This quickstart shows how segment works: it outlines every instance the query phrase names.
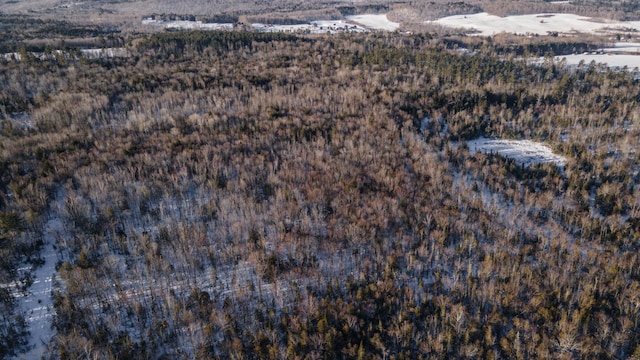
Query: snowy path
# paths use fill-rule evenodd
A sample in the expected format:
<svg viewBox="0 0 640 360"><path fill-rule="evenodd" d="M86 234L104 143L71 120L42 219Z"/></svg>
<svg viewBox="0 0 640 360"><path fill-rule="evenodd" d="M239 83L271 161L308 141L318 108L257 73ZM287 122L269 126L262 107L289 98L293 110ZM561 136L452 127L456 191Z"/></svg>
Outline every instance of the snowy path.
<svg viewBox="0 0 640 360"><path fill-rule="evenodd" d="M55 267L58 259L54 246L57 237L64 231L62 223L59 219L55 218L46 223L44 231L44 245L41 251L42 257L45 262L42 266L32 270L33 284L28 288L26 297L17 297L22 310L25 315L25 319L30 332L29 351L19 356L19 358L30 359L40 359L47 350L46 344L49 343L55 332L51 326L52 319L55 312L53 305L52 292L54 282L59 281Z"/></svg>

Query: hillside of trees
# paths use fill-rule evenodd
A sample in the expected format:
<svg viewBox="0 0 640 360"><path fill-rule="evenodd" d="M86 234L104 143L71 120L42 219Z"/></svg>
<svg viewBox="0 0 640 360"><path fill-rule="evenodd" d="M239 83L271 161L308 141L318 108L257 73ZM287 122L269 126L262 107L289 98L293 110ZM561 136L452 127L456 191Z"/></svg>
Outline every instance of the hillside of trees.
<svg viewBox="0 0 640 360"><path fill-rule="evenodd" d="M44 358L150 359L171 358L223 359L462 358L638 358L640 354L640 82L629 72L618 72L590 63L572 71L549 59L536 65L519 55L539 53L535 46L511 47L473 40L474 54L450 50L452 40L433 35L363 34L311 36L241 32L166 32L129 38L130 57L94 60L71 57L48 60L0 61L0 276L3 284L28 282L15 269L40 261L45 221L60 218L66 230L55 239L61 281L54 294L54 337ZM563 169L548 163L525 167L496 154L471 154L465 142L480 136L541 141L568 159ZM6 285L1 289L0 357L19 355L25 346L18 341L28 329L13 294ZM454 41L465 48L465 37Z"/></svg>
<svg viewBox="0 0 640 360"><path fill-rule="evenodd" d="M31 0L27 1L7 1L0 3L0 41L6 33L13 40L38 33L32 27L38 27L47 21L48 33L43 34L46 39L58 39L70 36L94 36L104 31L111 33L115 30L133 33L150 31L149 27L141 26L141 19L151 17L169 19L198 20L207 22L264 22L278 24L287 24L317 20L341 19L346 15L367 14L386 14L394 21L401 23L404 30L419 31L436 31L435 27L425 24L425 20L433 20L446 16L486 12L500 16L540 13L569 13L601 19L629 20L640 21L640 6L636 1L622 0L580 0L562 1L540 0L464 0L460 1L442 0L417 1L395 0L374 0L358 1L336 0L315 0L311 1L289 0L260 1L254 0L189 0L177 2L157 0L97 1L75 2L58 2L50 0ZM21 20L8 29L2 26L2 18L7 16L15 20L15 15ZM57 26L65 22L69 23L62 27Z"/></svg>

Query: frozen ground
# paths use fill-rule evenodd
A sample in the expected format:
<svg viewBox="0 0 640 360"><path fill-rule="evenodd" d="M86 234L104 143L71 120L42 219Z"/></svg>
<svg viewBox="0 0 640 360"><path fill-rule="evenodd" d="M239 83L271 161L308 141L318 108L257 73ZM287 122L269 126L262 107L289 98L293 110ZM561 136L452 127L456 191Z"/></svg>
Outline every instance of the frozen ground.
<svg viewBox="0 0 640 360"><path fill-rule="evenodd" d="M566 161L564 157L554 154L552 150L546 145L528 140L509 140L482 138L478 138L467 142L471 155L479 152L487 154L492 153L497 153L507 158L514 159L517 163L525 166L529 166L533 164L544 163L553 163L561 167L565 165Z"/></svg>
<svg viewBox="0 0 640 360"><path fill-rule="evenodd" d="M369 14L362 15L348 16L347 17L348 20L361 25L367 28L375 30L393 31L397 30L400 26L400 24L389 20L388 19L386 14L375 15Z"/></svg>
<svg viewBox="0 0 640 360"><path fill-rule="evenodd" d="M484 13L451 16L428 22L448 27L463 28L476 31L474 35L490 36L503 32L529 36L533 34L544 35L551 33L567 34L584 33L598 34L617 33L634 33L640 30L640 21L615 21L603 19L597 19L571 14L535 14L501 17Z"/></svg>

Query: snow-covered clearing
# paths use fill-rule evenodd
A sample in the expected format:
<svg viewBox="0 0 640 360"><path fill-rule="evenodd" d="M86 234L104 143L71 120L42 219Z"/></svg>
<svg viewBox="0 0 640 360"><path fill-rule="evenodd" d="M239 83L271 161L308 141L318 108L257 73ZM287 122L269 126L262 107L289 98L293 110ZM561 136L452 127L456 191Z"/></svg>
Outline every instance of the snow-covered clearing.
<svg viewBox="0 0 640 360"><path fill-rule="evenodd" d="M143 25L154 25L169 29L190 30L233 30L233 23L205 23L201 21L176 20L166 21L150 19L145 19L141 21Z"/></svg>
<svg viewBox="0 0 640 360"><path fill-rule="evenodd" d="M606 64L609 68L622 69L626 66L630 71L640 67L640 55L622 54L573 54L554 57L556 61L566 60L566 64L570 66L577 66L582 62L586 65L590 64L592 61L598 64Z"/></svg>
<svg viewBox="0 0 640 360"><path fill-rule="evenodd" d="M362 25L365 27L375 30L393 31L397 30L400 26L400 24L389 20L388 19L386 14L375 15L371 14L364 14L362 15L347 16L348 20Z"/></svg>
<svg viewBox="0 0 640 360"><path fill-rule="evenodd" d="M585 33L596 34L627 33L634 33L640 30L640 21L616 21L604 19L597 19L571 14L552 13L548 14L533 14L501 17L485 13L451 16L426 22L447 27L460 28L475 30L475 35L490 36L503 32L524 35L545 35L550 33L567 34Z"/></svg>
<svg viewBox="0 0 640 360"><path fill-rule="evenodd" d="M555 62L564 61L567 66L574 67L578 66L581 62L585 65L589 65L592 61L598 64L605 64L607 67L620 70L625 68L630 71L638 71L640 68L640 43L628 43L620 42L614 44L614 47L604 48L592 53L562 55L554 57ZM543 57L536 61L540 63L544 62Z"/></svg>
<svg viewBox="0 0 640 360"><path fill-rule="evenodd" d="M613 48L605 48L601 50L605 52L606 53L635 53L640 54L640 43L628 42L619 42L615 43Z"/></svg>
<svg viewBox="0 0 640 360"><path fill-rule="evenodd" d="M497 153L507 158L514 159L517 163L525 166L529 166L533 164L544 163L552 163L562 167L566 164L566 160L564 157L554 154L552 150L544 144L528 140L509 140L482 138L478 138L467 142L471 155L479 152L487 154L492 153Z"/></svg>
<svg viewBox="0 0 640 360"><path fill-rule="evenodd" d="M395 31L401 24L393 22L388 20L386 14L380 15L364 15L348 16L346 20L318 20L300 24L284 25L256 23L250 24L253 30L261 32L284 32L293 33L297 32L318 34L319 33L363 32L374 30ZM142 24L170 29L189 30L233 30L233 24L229 23L204 23L201 21L166 21L151 19L143 19Z"/></svg>
<svg viewBox="0 0 640 360"><path fill-rule="evenodd" d="M60 282L56 268L58 257L54 245L57 239L64 233L63 225L59 218L53 218L46 223L44 230L44 245L40 252L45 263L38 267L30 269L33 283L27 290L26 296L16 292L16 298L25 317L30 335L29 345L30 349L27 353L20 355L20 358L31 359L40 359L47 350L47 345L55 333L52 327L52 318L55 312L53 305L52 292L55 283Z"/></svg>
<svg viewBox="0 0 640 360"><path fill-rule="evenodd" d="M283 25L256 23L251 25L253 30L261 32L274 32L293 33L297 32L308 33L326 33L349 32L364 32L368 29L347 22L343 20L320 20L301 24ZM204 23L200 21L166 21L150 19L144 19L141 24L155 26L169 29L186 30L222 30L229 31L233 30L233 24L229 23Z"/></svg>
<svg viewBox="0 0 640 360"><path fill-rule="evenodd" d="M321 21L313 21L307 24L285 25L276 25L256 23L252 24L252 28L257 31L266 32L294 32L317 33L327 33L350 32L367 32L365 28L340 20L323 20Z"/></svg>

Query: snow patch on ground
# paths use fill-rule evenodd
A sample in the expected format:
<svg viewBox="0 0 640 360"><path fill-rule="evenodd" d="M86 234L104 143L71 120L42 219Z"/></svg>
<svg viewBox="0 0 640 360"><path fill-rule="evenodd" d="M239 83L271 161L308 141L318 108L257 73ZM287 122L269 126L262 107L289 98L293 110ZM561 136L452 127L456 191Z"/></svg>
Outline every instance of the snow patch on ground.
<svg viewBox="0 0 640 360"><path fill-rule="evenodd" d="M550 14L532 14L501 17L482 12L475 14L450 16L433 21L426 22L447 27L462 28L476 31L475 35L490 36L503 32L524 35L545 35L551 33L569 34L582 33L600 34L613 33L628 33L640 31L640 21L616 21L604 19L597 19L571 14L554 13Z"/></svg>
<svg viewBox="0 0 640 360"><path fill-rule="evenodd" d="M363 25L364 27L376 30L391 31L397 30L400 26L400 24L389 20L388 19L386 14L375 15L371 14L365 14L361 15L347 16L347 19L353 22Z"/></svg>
<svg viewBox="0 0 640 360"><path fill-rule="evenodd" d="M546 163L552 163L563 168L566 162L566 158L555 154L549 147L541 143L528 140L508 140L484 138L467 141L470 153L474 154L479 152L487 154L492 153L497 153L503 156L514 160L518 163L527 167L533 164Z"/></svg>

